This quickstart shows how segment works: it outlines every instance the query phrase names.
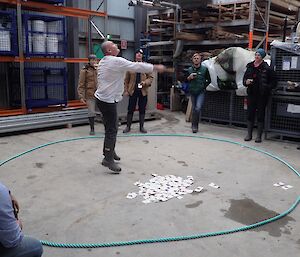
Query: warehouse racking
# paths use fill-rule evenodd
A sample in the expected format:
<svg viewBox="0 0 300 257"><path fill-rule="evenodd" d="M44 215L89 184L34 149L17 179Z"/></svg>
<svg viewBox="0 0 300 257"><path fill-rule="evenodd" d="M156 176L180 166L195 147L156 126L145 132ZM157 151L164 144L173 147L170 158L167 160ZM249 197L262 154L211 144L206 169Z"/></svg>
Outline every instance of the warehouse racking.
<svg viewBox="0 0 300 257"><path fill-rule="evenodd" d="M12 83L16 86L9 89L11 97L14 97L12 103L19 107L18 109L12 108L6 108L0 109L0 116L4 116L20 114L25 114L31 111L33 107L45 107L52 104L59 104L66 105L67 98L66 95L66 64L69 63L73 64L87 62L87 58L74 58L66 57L66 48L65 17L72 17L87 20L92 16L106 17L106 13L102 12L64 6L64 0L34 1L10 0L0 0L0 5L7 11L1 11L1 17L7 16L12 22L9 28L4 29L10 33L11 42L10 51L5 51L5 56L0 48L0 63L8 63L12 70L8 73L13 75ZM43 70L43 75L42 92L39 97L35 95L35 99L31 99L33 96L32 92L33 81L31 81L32 76L30 76L34 70ZM46 83L50 76L52 80L56 73L56 79L60 81L57 85L61 85L60 96L53 97L60 101L53 101L49 98L50 90ZM41 24L44 22L52 25L52 30L40 31L33 31L31 24L36 21ZM33 49L34 43L38 45L35 40L32 45L33 38L29 37L36 35L35 39L43 40L48 48L39 48ZM80 106L79 101L68 102L69 107ZM30 68L30 65L35 63L37 67L41 64L43 68ZM60 22L60 31L54 30ZM44 95L44 99L40 99L42 95ZM17 72L19 76L16 78ZM19 92L19 95L14 95ZM43 104L36 104L39 102Z"/></svg>

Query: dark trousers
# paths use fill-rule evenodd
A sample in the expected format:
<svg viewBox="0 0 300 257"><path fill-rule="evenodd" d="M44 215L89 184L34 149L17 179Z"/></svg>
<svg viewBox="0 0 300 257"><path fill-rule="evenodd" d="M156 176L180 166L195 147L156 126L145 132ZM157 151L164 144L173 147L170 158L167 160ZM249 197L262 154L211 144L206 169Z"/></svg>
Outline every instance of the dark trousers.
<svg viewBox="0 0 300 257"><path fill-rule="evenodd" d="M98 107L102 114L103 122L105 129L105 135L103 149L103 153L105 157L108 161L113 161L113 157L118 129L117 110L117 103L108 103L98 100L96 102Z"/></svg>
<svg viewBox="0 0 300 257"><path fill-rule="evenodd" d="M257 121L263 123L264 123L265 117L265 112L266 106L268 102L268 96L262 96L258 95L256 96L248 96L247 99L247 120L250 122L254 123L256 111L257 111Z"/></svg>
<svg viewBox="0 0 300 257"><path fill-rule="evenodd" d="M147 96L143 96L141 90L135 90L132 96L129 97L128 112L128 114L133 114L135 110L137 101L138 101L139 113L141 114L145 114L146 107L147 103Z"/></svg>

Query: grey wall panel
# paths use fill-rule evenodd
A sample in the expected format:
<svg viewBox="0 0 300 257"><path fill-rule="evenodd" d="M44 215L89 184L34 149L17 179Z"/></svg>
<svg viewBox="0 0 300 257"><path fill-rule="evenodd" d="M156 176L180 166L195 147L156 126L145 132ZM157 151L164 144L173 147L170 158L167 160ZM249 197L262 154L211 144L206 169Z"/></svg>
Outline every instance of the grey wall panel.
<svg viewBox="0 0 300 257"><path fill-rule="evenodd" d="M135 61L134 60L135 49L133 48L129 48L125 50L121 50L121 53L122 57L123 57L131 61Z"/></svg>
<svg viewBox="0 0 300 257"><path fill-rule="evenodd" d="M86 49L86 44L84 43L80 43L79 46L79 58L87 58L88 55Z"/></svg>
<svg viewBox="0 0 300 257"><path fill-rule="evenodd" d="M93 21L99 30L104 34L105 28L105 18L103 17L93 17L92 21ZM94 33L98 34L94 28L92 26L92 31L93 35Z"/></svg>
<svg viewBox="0 0 300 257"><path fill-rule="evenodd" d="M102 3L102 4L99 10L97 11L102 11L102 12L106 11L104 9L104 3L101 2L103 1L95 0L90 0L91 2L91 9L93 10L97 10L100 4Z"/></svg>
<svg viewBox="0 0 300 257"><path fill-rule="evenodd" d="M108 6L108 11L107 9L108 15L111 15L123 17L134 18L134 8L128 8L128 5L129 1L127 0L110 0L107 2Z"/></svg>
<svg viewBox="0 0 300 257"><path fill-rule="evenodd" d="M129 20L125 20L116 18L109 17L108 22L109 22L108 29L108 33L114 35L120 35L120 39L124 39L130 41L134 41L135 38L133 37L135 36L134 29L134 21Z"/></svg>

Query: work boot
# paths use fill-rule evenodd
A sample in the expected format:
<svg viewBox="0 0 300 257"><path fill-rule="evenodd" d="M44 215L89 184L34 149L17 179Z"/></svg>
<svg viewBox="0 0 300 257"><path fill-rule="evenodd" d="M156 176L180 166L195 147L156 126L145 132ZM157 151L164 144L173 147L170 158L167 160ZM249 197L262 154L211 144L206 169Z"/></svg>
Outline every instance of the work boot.
<svg viewBox="0 0 300 257"><path fill-rule="evenodd" d="M132 121L133 117L133 114L127 114L127 125L125 129L124 128L123 133L127 133L130 132L131 128Z"/></svg>
<svg viewBox="0 0 300 257"><path fill-rule="evenodd" d="M140 130L141 133L147 133L147 130L144 129L144 126L145 114L139 114L139 118Z"/></svg>
<svg viewBox="0 0 300 257"><path fill-rule="evenodd" d="M102 162L102 165L109 168L111 170L115 173L120 173L121 171L121 167L119 167L117 163L114 162L114 160L110 161L109 161L104 158Z"/></svg>
<svg viewBox="0 0 300 257"><path fill-rule="evenodd" d="M263 126L263 122L258 122L257 125L257 136L255 140L256 143L261 143L262 141Z"/></svg>
<svg viewBox="0 0 300 257"><path fill-rule="evenodd" d="M114 152L114 157L113 155L114 160L119 161L122 159L115 153L117 152Z"/></svg>
<svg viewBox="0 0 300 257"><path fill-rule="evenodd" d="M192 131L193 133L197 133L198 132L199 118L199 112L193 111L192 116Z"/></svg>
<svg viewBox="0 0 300 257"><path fill-rule="evenodd" d="M95 135L94 127L95 117L89 117L88 120L89 118L90 129L90 133L88 134L92 135Z"/></svg>
<svg viewBox="0 0 300 257"><path fill-rule="evenodd" d="M248 121L247 124L247 135L244 139L244 141L251 141L252 139L253 125L254 125L253 122Z"/></svg>
<svg viewBox="0 0 300 257"><path fill-rule="evenodd" d="M105 156L102 162L102 165L109 168L111 170L116 173L118 173L122 170L121 169L116 162L115 164L114 158L115 154L114 147L105 147L104 150L104 156Z"/></svg>

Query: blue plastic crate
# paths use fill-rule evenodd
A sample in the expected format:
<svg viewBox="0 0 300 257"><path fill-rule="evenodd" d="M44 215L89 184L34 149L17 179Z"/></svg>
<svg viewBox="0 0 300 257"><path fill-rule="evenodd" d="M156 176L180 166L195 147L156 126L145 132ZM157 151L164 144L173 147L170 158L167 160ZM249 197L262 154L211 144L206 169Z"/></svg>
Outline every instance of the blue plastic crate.
<svg viewBox="0 0 300 257"><path fill-rule="evenodd" d="M10 10L6 11L0 11L0 55L11 55L15 56L18 55L18 48L17 31L16 14L14 10Z"/></svg>
<svg viewBox="0 0 300 257"><path fill-rule="evenodd" d="M55 57L64 58L66 55L66 37L65 18L63 17L46 16L31 14L23 14L24 34L24 55L30 57L30 56Z"/></svg>
<svg viewBox="0 0 300 257"><path fill-rule="evenodd" d="M33 108L46 107L52 105L67 105L67 75L66 68L48 68L25 68L24 72L25 78L26 102L26 107L29 109Z"/></svg>

